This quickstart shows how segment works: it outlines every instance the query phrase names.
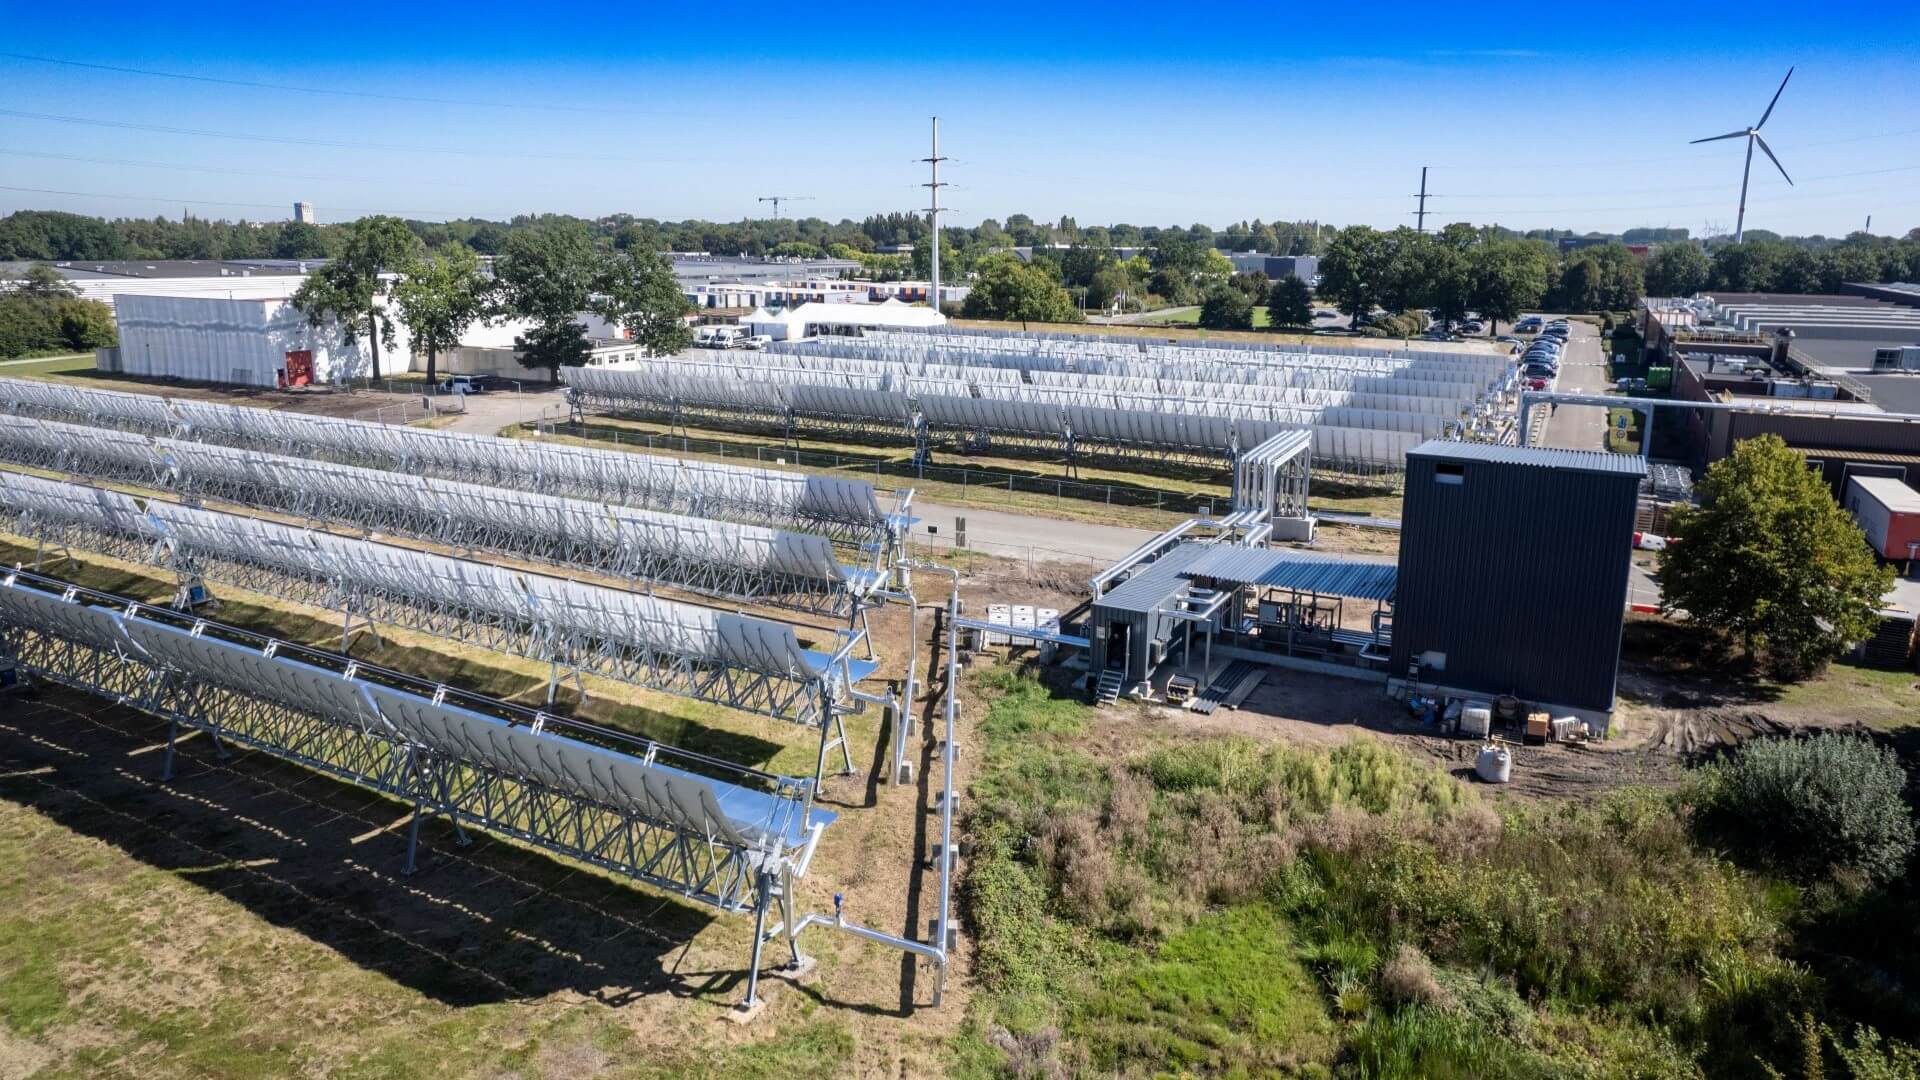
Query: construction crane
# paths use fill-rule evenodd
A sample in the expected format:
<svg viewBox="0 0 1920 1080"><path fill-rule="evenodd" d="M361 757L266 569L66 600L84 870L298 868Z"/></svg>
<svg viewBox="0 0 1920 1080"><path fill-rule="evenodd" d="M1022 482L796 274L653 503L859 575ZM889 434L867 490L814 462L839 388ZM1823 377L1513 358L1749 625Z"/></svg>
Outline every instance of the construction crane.
<svg viewBox="0 0 1920 1080"><path fill-rule="evenodd" d="M809 201L815 198L810 196L788 195L772 195L759 197L757 201L765 203L770 201L773 205L774 214L776 220L780 219L780 207L782 202L801 201Z"/></svg>

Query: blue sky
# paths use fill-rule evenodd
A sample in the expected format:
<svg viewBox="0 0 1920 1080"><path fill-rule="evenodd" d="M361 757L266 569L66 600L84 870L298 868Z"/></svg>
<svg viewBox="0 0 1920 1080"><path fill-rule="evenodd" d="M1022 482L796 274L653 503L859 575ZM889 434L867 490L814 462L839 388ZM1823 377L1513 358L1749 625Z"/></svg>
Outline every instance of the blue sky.
<svg viewBox="0 0 1920 1080"><path fill-rule="evenodd" d="M1432 165L1430 220L1605 229L1733 224L1742 153L1740 141L1686 145L1754 122L1790 64L1798 69L1764 133L1800 186L1756 162L1748 225L1795 233L1857 230L1870 212L1881 234L1920 226L1920 5L1560 3L1176 4L1057 7L1031 3L800 5L387 4L61 6L0 0L0 57L0 212L38 206L107 214L285 218L294 198L312 199L325 221L377 210L430 218L546 211L728 220L765 213L759 194L810 194L788 212L836 218L923 207L928 115L939 113L953 221L1010 215L1153 224L1304 218L1388 226L1409 221L1421 165ZM379 95L353 96L167 78L51 63L47 59Z"/></svg>

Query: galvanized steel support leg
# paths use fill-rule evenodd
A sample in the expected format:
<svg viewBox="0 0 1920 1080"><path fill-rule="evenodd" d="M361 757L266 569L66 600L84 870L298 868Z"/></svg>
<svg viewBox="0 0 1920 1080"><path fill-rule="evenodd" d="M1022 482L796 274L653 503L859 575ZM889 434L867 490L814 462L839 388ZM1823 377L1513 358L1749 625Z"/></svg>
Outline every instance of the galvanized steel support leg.
<svg viewBox="0 0 1920 1080"><path fill-rule="evenodd" d="M168 734L163 760L163 765L160 778L162 782L169 782L173 779L174 773L175 746L178 729L178 721L169 721Z"/></svg>
<svg viewBox="0 0 1920 1080"><path fill-rule="evenodd" d="M788 965L788 970L793 971L800 969L806 959L798 948L797 930L792 902L793 887L791 867L782 869L780 902L783 931L790 949L791 958Z"/></svg>
<svg viewBox="0 0 1920 1080"><path fill-rule="evenodd" d="M842 775L852 776L855 771L841 714L838 709L833 711L832 721L835 732L843 757L843 766Z"/></svg>
<svg viewBox="0 0 1920 1080"><path fill-rule="evenodd" d="M852 618L850 620L850 630L856 621L861 629L866 649L867 659L872 660L876 658L867 605L861 602L856 602Z"/></svg>
<svg viewBox="0 0 1920 1080"><path fill-rule="evenodd" d="M758 876L754 933L752 945L746 998L739 1008L743 1011L750 1011L758 1005L757 987L766 927L766 921L772 884L771 876L763 871Z"/></svg>
<svg viewBox="0 0 1920 1080"><path fill-rule="evenodd" d="M408 829L407 848L405 862L402 872L404 876L412 876L416 870L416 858L419 833L423 815L423 797L417 797Z"/></svg>

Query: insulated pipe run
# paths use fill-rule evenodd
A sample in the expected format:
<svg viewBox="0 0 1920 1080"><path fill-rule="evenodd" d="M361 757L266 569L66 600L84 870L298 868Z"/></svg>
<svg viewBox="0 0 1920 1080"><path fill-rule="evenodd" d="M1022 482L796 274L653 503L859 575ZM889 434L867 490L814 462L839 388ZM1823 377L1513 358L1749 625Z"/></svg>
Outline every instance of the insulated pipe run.
<svg viewBox="0 0 1920 1080"><path fill-rule="evenodd" d="M811 913L795 921L789 936L796 936L810 926L830 927L874 943L891 947L932 961L939 966L933 1003L936 1008L942 1003L949 960L947 945L950 931L954 851L953 836L957 714L958 710L957 683L959 673L956 623L959 613L958 570L931 564L919 564L914 568L950 576L953 580L948 607L947 632L947 684L944 725L941 843L939 855L940 881L939 913L933 944L887 933L846 921L837 896L834 916ZM779 933L779 928L764 933Z"/></svg>
<svg viewBox="0 0 1920 1080"><path fill-rule="evenodd" d="M1823 412L1816 406L1789 407L1784 405L1735 402L1707 402L1679 399L1614 397L1551 391L1523 391L1519 398L1519 445L1526 446L1530 427L1529 411L1533 404L1558 404L1633 409L1650 415L1659 408L1665 408L1781 415L1804 415L1822 417L1838 415L1837 411ZM1920 414L1887 412L1859 412L1845 414L1849 420L1880 423L1911 423L1920 421Z"/></svg>

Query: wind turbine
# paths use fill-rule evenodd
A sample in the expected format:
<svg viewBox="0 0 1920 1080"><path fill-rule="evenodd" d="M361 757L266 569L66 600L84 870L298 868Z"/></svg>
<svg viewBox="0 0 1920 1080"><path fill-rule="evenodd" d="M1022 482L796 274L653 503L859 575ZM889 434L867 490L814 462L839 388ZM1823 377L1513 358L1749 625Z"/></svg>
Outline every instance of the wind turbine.
<svg viewBox="0 0 1920 1080"><path fill-rule="evenodd" d="M1708 138L1692 140L1690 145L1739 137L1745 137L1748 141L1736 227L1735 244L1742 242L1744 228L1744 216L1754 143L1756 142L1792 187L1793 181L1758 132L1768 119L1794 69L1791 67L1783 80L1759 121L1751 127Z"/></svg>

